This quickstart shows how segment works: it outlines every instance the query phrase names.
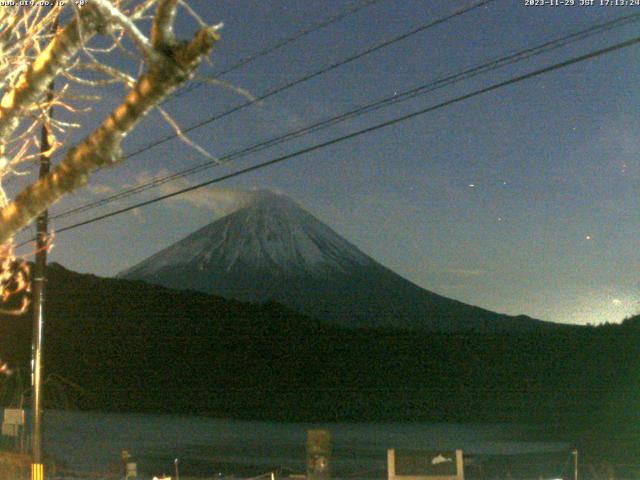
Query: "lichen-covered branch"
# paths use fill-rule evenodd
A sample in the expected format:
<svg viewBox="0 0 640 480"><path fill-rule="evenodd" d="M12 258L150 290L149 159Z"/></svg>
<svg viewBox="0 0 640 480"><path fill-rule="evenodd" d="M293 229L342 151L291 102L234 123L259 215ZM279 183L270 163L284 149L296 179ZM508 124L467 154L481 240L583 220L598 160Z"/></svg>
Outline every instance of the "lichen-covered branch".
<svg viewBox="0 0 640 480"><path fill-rule="evenodd" d="M163 44L159 42L153 45L159 60L149 65L147 71L141 76L120 105L112 111L99 127L68 152L60 163L44 178L35 182L15 197L14 201L0 211L0 244L7 241L29 223L40 213L45 210L64 195L86 183L91 172L101 167L115 164L121 160L121 143L123 139L148 112L191 76L203 58L208 55L218 37L215 27L208 27L197 32L190 42ZM160 2L159 11L163 5L172 3L170 1ZM68 55L63 48L62 55ZM52 59L49 63L58 64Z"/></svg>

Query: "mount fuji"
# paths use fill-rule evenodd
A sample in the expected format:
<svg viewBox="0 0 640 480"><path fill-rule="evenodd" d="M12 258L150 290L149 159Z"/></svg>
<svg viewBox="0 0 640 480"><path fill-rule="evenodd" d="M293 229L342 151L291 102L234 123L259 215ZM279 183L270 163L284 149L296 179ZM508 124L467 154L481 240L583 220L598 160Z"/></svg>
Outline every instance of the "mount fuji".
<svg viewBox="0 0 640 480"><path fill-rule="evenodd" d="M219 219L125 271L118 273L118 277L181 289L188 289L251 302L275 301L314 318L351 328L385 327L450 332L473 332L526 331L553 325L524 316L515 317L499 314L444 297L421 288L388 269L362 252L285 195L263 190L250 193L252 198L236 211Z"/></svg>

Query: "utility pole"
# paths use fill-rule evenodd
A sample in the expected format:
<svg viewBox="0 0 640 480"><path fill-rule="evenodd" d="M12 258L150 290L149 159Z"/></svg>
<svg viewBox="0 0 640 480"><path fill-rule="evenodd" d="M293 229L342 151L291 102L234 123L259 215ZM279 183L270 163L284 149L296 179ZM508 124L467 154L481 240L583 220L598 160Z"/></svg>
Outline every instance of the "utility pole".
<svg viewBox="0 0 640 480"><path fill-rule="evenodd" d="M45 292L46 278L45 274L48 245L48 210L46 210L37 217L36 249L33 279L33 314L32 353L32 459L31 480L44 480L44 467L42 455L43 378L43 370L42 363L43 347ZM39 177L43 178L50 172L50 151L52 147L52 136L51 127L46 117L41 130L40 162ZM51 118L53 111L51 104L54 96L54 85L52 81L49 85L46 100L50 104L47 117ZM54 22L54 33L58 22Z"/></svg>
<svg viewBox="0 0 640 480"><path fill-rule="evenodd" d="M574 458L574 480L578 480L578 450L576 449L575 448L572 452L572 454Z"/></svg>

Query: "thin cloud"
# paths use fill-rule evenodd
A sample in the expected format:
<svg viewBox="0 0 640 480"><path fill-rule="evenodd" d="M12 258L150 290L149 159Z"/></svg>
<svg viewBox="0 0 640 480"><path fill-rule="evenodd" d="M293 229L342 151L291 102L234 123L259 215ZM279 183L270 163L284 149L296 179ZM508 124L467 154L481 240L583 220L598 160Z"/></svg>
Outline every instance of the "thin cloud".
<svg viewBox="0 0 640 480"><path fill-rule="evenodd" d="M219 216L228 214L246 205L253 197L255 192L251 190L247 190L216 188L199 188L167 199L168 204L179 205L186 205L191 207L210 211ZM180 178L160 185L152 191L163 195L172 193L192 186L196 183L186 178ZM161 169L157 174L152 177L148 172L143 172L136 177L136 186L145 184L153 180L153 178L161 178L166 176L170 173L165 169Z"/></svg>

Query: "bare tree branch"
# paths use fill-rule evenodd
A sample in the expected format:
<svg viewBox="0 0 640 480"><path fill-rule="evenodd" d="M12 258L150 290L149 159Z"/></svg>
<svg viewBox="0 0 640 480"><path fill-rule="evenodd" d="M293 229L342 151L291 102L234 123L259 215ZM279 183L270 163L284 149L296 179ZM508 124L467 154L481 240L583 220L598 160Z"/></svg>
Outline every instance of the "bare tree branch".
<svg viewBox="0 0 640 480"><path fill-rule="evenodd" d="M151 32L151 40L155 48L161 49L162 48L170 47L175 44L175 38L173 32L173 24L178 0L159 0Z"/></svg>
<svg viewBox="0 0 640 480"><path fill-rule="evenodd" d="M78 51L83 43L94 35L103 22L102 18L91 2L81 11L80 16L72 20L66 27L56 34L48 45L22 74L14 87L4 94L0 103L0 144L6 143L9 137L17 127L22 116L45 95L48 85L64 68L68 66L72 58Z"/></svg>
<svg viewBox="0 0 640 480"><path fill-rule="evenodd" d="M219 27L209 27L199 30L190 42L178 43L173 39L172 28L165 23L174 19L171 10L176 8L174 0L160 0L154 27L158 33L152 35L154 48L157 53L157 60L149 64L146 72L141 75L122 103L104 120L100 126L66 154L62 161L44 178L32 184L15 197L14 201L0 211L0 244L7 242L34 218L64 195L86 183L91 172L101 167L114 165L121 160L121 141L147 112L159 104L163 99L191 76L203 58L208 55L218 37L216 31ZM48 78L52 74L38 73L43 70L59 72L62 64L69 62L71 50L77 51L80 38L77 28L63 30L64 41L56 37L43 53L50 52L40 63L47 66L30 69L30 77L44 76ZM20 88L22 102L37 95L33 92L23 92L32 89L27 85ZM11 130L8 126L2 127L2 112L0 108L0 133ZM63 56L63 62L54 58L54 52Z"/></svg>
<svg viewBox="0 0 640 480"><path fill-rule="evenodd" d="M132 20L124 14L108 0L93 0L95 3L96 8L109 20L122 27L132 40L137 47L144 55L149 62L156 62L158 55L147 38L138 28Z"/></svg>

